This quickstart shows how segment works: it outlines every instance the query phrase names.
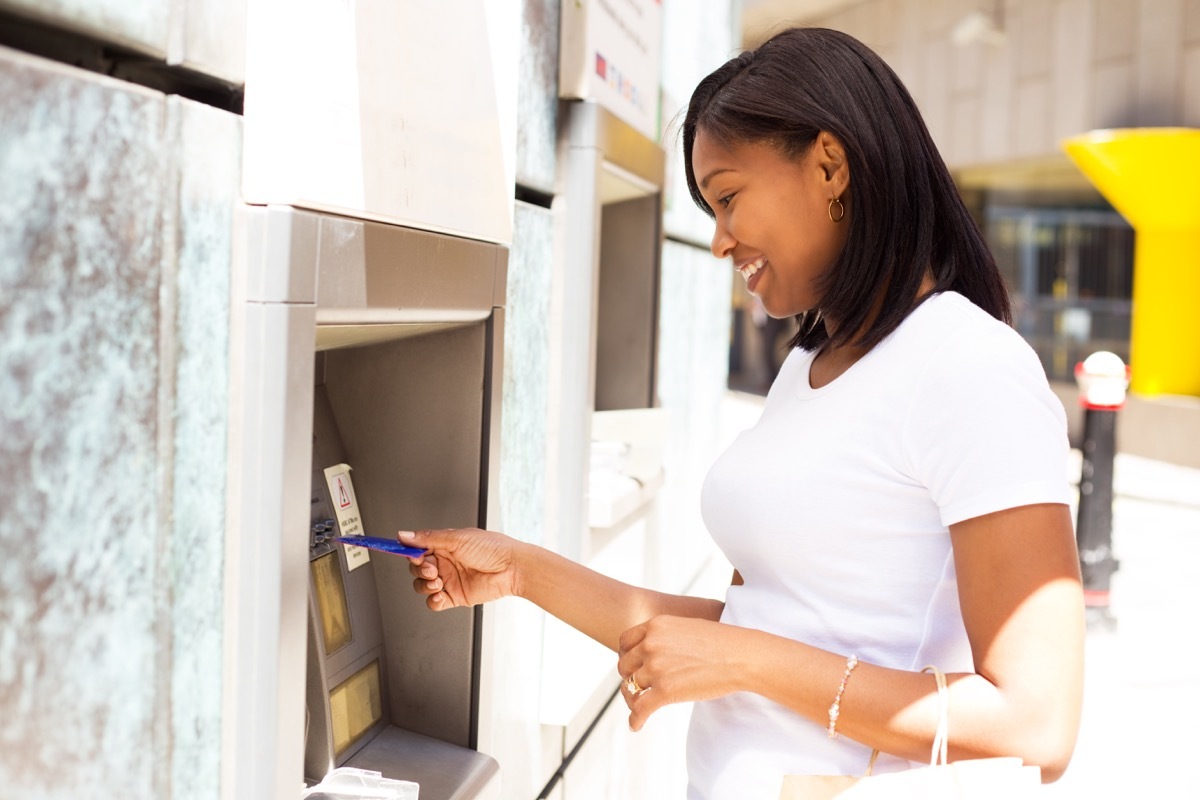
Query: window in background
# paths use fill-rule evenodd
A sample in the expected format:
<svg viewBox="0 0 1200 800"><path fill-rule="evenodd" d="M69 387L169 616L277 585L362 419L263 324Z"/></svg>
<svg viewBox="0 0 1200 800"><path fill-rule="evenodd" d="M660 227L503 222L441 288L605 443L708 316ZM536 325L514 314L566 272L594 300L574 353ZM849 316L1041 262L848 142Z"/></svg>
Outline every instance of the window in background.
<svg viewBox="0 0 1200 800"><path fill-rule="evenodd" d="M1050 380L1072 381L1075 364L1096 350L1110 350L1128 362L1132 299L1134 230L1114 211L993 206L986 211L988 241L1012 293L1015 327L1037 352Z"/></svg>

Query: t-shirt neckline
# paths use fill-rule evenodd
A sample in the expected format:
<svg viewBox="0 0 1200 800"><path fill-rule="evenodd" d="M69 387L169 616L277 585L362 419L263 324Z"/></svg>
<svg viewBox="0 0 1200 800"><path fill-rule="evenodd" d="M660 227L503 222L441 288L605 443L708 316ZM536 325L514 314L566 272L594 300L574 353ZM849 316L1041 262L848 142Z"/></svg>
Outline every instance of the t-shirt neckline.
<svg viewBox="0 0 1200 800"><path fill-rule="evenodd" d="M809 352L793 389L793 395L802 400L815 399L831 392L839 386L852 382L848 379L858 371L860 366L876 357L877 353L886 347L897 331L893 331L889 336L879 343L835 378L819 388L813 388L811 384L811 368L819 351ZM914 314L920 313L923 308L932 302L946 296L957 296L956 292L951 291L935 292L921 303L901 322L900 327L908 324Z"/></svg>

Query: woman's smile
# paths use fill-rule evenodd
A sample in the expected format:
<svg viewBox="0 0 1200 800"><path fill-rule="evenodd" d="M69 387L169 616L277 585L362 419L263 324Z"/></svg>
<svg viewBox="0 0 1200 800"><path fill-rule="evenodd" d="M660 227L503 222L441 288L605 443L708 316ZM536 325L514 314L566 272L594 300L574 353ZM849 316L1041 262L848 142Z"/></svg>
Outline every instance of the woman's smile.
<svg viewBox="0 0 1200 800"><path fill-rule="evenodd" d="M757 258L743 263L735 267L745 280L748 291L753 293L761 277L761 272L768 263L765 258L761 256Z"/></svg>

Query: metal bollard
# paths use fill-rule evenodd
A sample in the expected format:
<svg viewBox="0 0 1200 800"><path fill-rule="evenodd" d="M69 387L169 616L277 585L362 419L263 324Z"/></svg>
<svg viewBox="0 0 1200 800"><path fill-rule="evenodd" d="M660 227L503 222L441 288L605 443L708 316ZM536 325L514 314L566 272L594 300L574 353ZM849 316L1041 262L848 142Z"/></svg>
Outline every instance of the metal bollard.
<svg viewBox="0 0 1200 800"><path fill-rule="evenodd" d="M1085 409L1083 453L1076 532L1081 568L1088 627L1111 630L1117 625L1110 606L1111 575L1120 567L1112 552L1113 467L1116 448L1115 438L1117 413L1124 405L1131 371L1116 354L1100 350L1076 366L1075 375L1081 391L1080 403Z"/></svg>

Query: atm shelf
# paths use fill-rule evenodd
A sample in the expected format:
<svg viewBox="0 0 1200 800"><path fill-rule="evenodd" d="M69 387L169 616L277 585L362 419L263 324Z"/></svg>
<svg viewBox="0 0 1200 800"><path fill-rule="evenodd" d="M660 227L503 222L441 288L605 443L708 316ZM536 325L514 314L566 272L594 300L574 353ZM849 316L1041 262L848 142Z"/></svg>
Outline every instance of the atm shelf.
<svg viewBox="0 0 1200 800"><path fill-rule="evenodd" d="M394 727L387 727L362 749L346 762L345 766L377 771L390 778L413 781L420 785L420 800L485 800L498 797L500 784L498 763L487 755Z"/></svg>

